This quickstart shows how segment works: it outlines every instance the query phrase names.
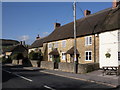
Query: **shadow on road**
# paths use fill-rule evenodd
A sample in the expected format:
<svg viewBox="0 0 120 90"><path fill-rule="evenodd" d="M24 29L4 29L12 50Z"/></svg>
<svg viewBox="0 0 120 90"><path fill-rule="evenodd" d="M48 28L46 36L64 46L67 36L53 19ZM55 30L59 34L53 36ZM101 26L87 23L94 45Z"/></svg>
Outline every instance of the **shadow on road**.
<svg viewBox="0 0 120 90"><path fill-rule="evenodd" d="M17 76L10 74L4 71L2 71L2 83L6 82L11 79L17 77Z"/></svg>

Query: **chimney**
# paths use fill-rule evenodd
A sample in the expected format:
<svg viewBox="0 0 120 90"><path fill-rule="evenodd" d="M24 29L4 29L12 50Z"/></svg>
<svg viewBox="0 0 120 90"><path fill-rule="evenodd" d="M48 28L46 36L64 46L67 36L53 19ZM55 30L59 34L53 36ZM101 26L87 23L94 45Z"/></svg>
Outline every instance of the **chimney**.
<svg viewBox="0 0 120 90"><path fill-rule="evenodd" d="M112 8L116 8L119 4L120 6L120 0L113 0L113 3Z"/></svg>
<svg viewBox="0 0 120 90"><path fill-rule="evenodd" d="M20 41L20 45L22 45L22 41Z"/></svg>
<svg viewBox="0 0 120 90"><path fill-rule="evenodd" d="M54 23L54 29L56 29L56 28L61 26L61 24L59 23Z"/></svg>
<svg viewBox="0 0 120 90"><path fill-rule="evenodd" d="M36 40L40 39L39 33L38 36L37 35Z"/></svg>
<svg viewBox="0 0 120 90"><path fill-rule="evenodd" d="M87 10L84 11L84 15L86 18L86 16L91 14L91 11Z"/></svg>
<svg viewBox="0 0 120 90"><path fill-rule="evenodd" d="M25 41L23 41L23 45L25 46Z"/></svg>

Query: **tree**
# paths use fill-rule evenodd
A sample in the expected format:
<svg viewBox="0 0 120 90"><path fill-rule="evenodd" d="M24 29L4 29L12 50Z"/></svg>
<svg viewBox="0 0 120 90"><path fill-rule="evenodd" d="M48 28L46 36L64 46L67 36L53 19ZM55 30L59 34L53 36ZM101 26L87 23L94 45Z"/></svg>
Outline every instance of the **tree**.
<svg viewBox="0 0 120 90"><path fill-rule="evenodd" d="M42 55L41 52L41 51L36 52L32 51L29 53L29 59L34 60L41 60Z"/></svg>

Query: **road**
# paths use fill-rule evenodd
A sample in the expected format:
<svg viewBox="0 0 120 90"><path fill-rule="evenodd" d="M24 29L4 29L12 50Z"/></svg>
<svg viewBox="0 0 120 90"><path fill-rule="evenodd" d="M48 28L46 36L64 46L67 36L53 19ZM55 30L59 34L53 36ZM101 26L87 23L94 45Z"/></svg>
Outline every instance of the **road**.
<svg viewBox="0 0 120 90"><path fill-rule="evenodd" d="M78 80L62 77L54 75L48 74L41 72L39 71L43 71L42 69L36 70L27 70L22 68L24 67L20 66L3 66L2 69L2 86L3 90L5 88L30 88L30 90L35 89L33 88L38 88L51 90L55 90L61 88L71 88L75 89L74 88L78 89L82 88L113 88L108 86L98 84L96 83L89 82ZM105 89L101 89L103 90Z"/></svg>

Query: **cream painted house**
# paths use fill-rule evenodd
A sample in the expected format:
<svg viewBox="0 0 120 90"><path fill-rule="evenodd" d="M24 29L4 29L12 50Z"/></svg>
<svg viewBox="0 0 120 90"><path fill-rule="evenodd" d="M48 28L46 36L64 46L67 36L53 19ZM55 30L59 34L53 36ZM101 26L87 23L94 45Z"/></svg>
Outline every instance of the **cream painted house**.
<svg viewBox="0 0 120 90"><path fill-rule="evenodd" d="M102 33L98 36L101 36L99 37L100 39L100 49L99 47L100 55L99 61L100 65L100 69L101 68L105 66L119 66L120 64L120 30L113 30L115 31L110 31ZM109 54L111 56L108 57L105 55Z"/></svg>

